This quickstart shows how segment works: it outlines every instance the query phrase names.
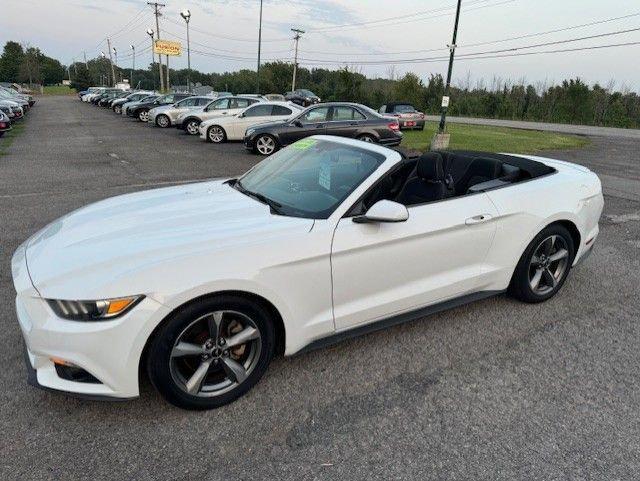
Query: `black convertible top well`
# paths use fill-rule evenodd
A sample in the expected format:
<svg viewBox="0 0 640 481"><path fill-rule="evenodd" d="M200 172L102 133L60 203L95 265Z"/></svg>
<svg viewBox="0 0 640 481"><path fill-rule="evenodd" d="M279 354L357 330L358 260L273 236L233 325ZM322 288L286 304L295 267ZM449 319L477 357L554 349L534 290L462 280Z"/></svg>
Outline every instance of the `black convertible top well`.
<svg viewBox="0 0 640 481"><path fill-rule="evenodd" d="M449 154L459 157L465 157L469 159L482 158L496 160L519 168L529 173L533 178L549 174L555 171L555 169L537 161L518 156L503 154L477 151L455 150L444 150L439 152L444 155Z"/></svg>

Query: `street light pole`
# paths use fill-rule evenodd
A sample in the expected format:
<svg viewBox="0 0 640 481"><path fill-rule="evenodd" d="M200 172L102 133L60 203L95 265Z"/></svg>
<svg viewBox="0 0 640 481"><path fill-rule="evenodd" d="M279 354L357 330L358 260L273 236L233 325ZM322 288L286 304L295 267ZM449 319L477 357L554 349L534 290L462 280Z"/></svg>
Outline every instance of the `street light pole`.
<svg viewBox="0 0 640 481"><path fill-rule="evenodd" d="M291 29L295 34L294 38L295 42L295 49L294 64L292 84L292 91L295 91L296 83L297 70L298 56L298 47L299 39L301 38L301 34L306 33L302 30L293 28Z"/></svg>
<svg viewBox="0 0 640 481"><path fill-rule="evenodd" d="M132 51L132 66L130 76L130 87L134 86L133 85L133 78L135 67L135 47L132 43L130 46L130 47Z"/></svg>
<svg viewBox="0 0 640 481"><path fill-rule="evenodd" d="M447 77L442 105L441 116L439 127L439 133L444 134L446 122L446 116L449 102L450 86L456 46L457 36L461 7L461 0L458 0L456 13L454 27L452 42L449 46L450 54Z"/></svg>
<svg viewBox="0 0 640 481"><path fill-rule="evenodd" d="M113 47L113 51L115 59L115 64L116 70L118 67L118 62L117 51L115 47ZM114 78L114 86L117 81L118 80Z"/></svg>
<svg viewBox="0 0 640 481"><path fill-rule="evenodd" d="M257 67L257 89L256 93L260 95L260 78L261 56L261 38L262 28L263 6L263 0L260 0L259 28L258 48Z"/></svg>
<svg viewBox="0 0 640 481"><path fill-rule="evenodd" d="M153 29L149 28L148 30L147 28L147 33L150 37L151 41L151 55L152 59L151 70L152 70L155 63L154 48L154 33ZM152 73L153 85L154 91L156 88L155 79L153 76L153 72L150 73Z"/></svg>
<svg viewBox="0 0 640 481"><path fill-rule="evenodd" d="M187 53L188 61L187 84L187 90L190 94L191 90L191 82L190 77L191 73L190 60L190 44L189 23L191 15L190 10L187 9L183 11L180 14L185 21L187 29Z"/></svg>

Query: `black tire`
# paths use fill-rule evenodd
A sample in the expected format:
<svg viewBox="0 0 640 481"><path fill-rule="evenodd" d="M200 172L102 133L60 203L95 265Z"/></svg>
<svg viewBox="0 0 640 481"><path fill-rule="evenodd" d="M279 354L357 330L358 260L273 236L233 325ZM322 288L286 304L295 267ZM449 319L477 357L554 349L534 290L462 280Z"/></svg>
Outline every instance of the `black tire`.
<svg viewBox="0 0 640 481"><path fill-rule="evenodd" d="M541 231L531 242L526 248L519 261L512 277L508 291L510 295L521 301L529 303L537 303L545 301L554 296L560 289L564 283L568 275L575 256L575 248L573 239L568 229L560 224L552 224ZM568 252L566 259L566 266L562 272L554 282L555 286L543 293L536 292L532 287L532 282L531 277L536 269L532 264L534 255L544 240L553 236L558 236Z"/></svg>
<svg viewBox="0 0 640 481"><path fill-rule="evenodd" d="M147 358L147 369L150 380L163 397L170 403L180 408L192 410L204 410L218 408L231 402L243 395L255 385L266 371L275 351L275 331L269 313L262 305L244 297L232 295L219 295L205 298L187 305L173 312L154 336L149 348ZM170 364L171 353L182 332L195 320L209 313L226 310L238 312L249 317L260 333L261 348L253 368L246 378L232 389L215 396L190 395L173 377Z"/></svg>
<svg viewBox="0 0 640 481"><path fill-rule="evenodd" d="M373 136L369 134L362 134L357 137L357 140L370 143L377 143L377 139Z"/></svg>
<svg viewBox="0 0 640 481"><path fill-rule="evenodd" d="M192 135L199 135L199 126L201 122L200 120L191 118L193 119L188 119L184 124L184 129L187 134Z"/></svg>
<svg viewBox="0 0 640 481"><path fill-rule="evenodd" d="M122 107L119 105L115 106L114 106L112 110L117 114L120 115L122 112Z"/></svg>
<svg viewBox="0 0 640 481"><path fill-rule="evenodd" d="M136 113L136 116L139 121L143 122L147 122L148 120L149 115L148 114L149 111L145 109L142 109Z"/></svg>
<svg viewBox="0 0 640 481"><path fill-rule="evenodd" d="M2 131L1 133L0 131L0 138L4 136L5 132L6 131Z"/></svg>
<svg viewBox="0 0 640 481"><path fill-rule="evenodd" d="M156 125L161 128L167 128L171 126L171 122L168 116L164 114L161 114L156 117Z"/></svg>

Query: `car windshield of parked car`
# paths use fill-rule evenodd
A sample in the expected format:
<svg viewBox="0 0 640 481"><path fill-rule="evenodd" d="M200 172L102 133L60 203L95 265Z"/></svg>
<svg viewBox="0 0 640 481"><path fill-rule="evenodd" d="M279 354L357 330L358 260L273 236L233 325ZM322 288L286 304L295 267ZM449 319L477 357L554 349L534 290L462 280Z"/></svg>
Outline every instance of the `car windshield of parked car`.
<svg viewBox="0 0 640 481"><path fill-rule="evenodd" d="M316 97L316 95L312 92L309 90L302 89L298 91L299 93L308 97Z"/></svg>
<svg viewBox="0 0 640 481"><path fill-rule="evenodd" d="M244 193L270 205L275 213L288 216L321 219L327 219L345 199L385 161L385 156L368 150L337 142L308 138L299 141L269 157L260 163L236 181L235 188Z"/></svg>
<svg viewBox="0 0 640 481"><path fill-rule="evenodd" d="M411 113L416 112L416 110L412 105L408 104L403 104L399 105L395 105L394 112L399 113Z"/></svg>

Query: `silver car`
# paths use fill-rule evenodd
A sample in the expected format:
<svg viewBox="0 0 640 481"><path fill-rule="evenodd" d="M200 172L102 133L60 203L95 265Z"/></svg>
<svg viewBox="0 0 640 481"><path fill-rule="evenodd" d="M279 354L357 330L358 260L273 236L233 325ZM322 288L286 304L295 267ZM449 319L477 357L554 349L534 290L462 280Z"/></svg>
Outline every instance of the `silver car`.
<svg viewBox="0 0 640 481"><path fill-rule="evenodd" d="M149 111L149 121L146 123L151 126L157 126L163 128L174 126L179 116L189 111L203 107L209 104L214 98L210 96L193 96L181 100L173 104L159 106L154 108Z"/></svg>

